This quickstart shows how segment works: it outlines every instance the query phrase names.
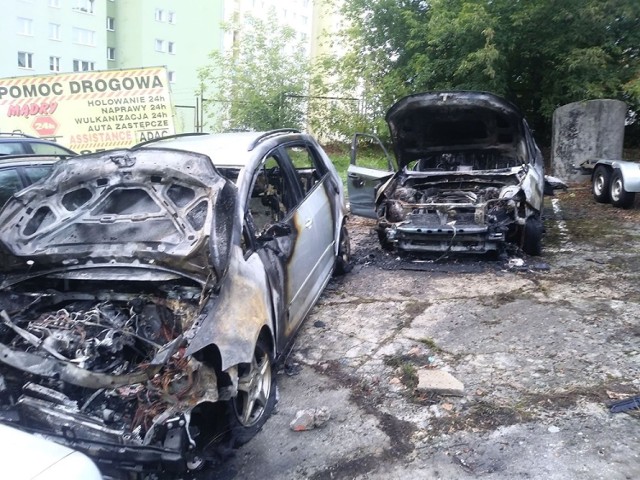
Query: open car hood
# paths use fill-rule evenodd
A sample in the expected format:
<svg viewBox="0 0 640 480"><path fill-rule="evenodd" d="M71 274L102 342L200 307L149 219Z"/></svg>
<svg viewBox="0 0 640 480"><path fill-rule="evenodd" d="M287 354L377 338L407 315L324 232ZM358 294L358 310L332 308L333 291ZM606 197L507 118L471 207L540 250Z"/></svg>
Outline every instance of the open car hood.
<svg viewBox="0 0 640 480"><path fill-rule="evenodd" d="M400 169L413 162L434 154L455 152L493 150L527 163L526 155L523 155L523 118L518 108L506 100L492 94L483 92L452 91L421 93L405 97L393 105L387 113L386 120L389 126L395 154Z"/></svg>
<svg viewBox="0 0 640 480"><path fill-rule="evenodd" d="M44 273L65 278L115 280L126 278L144 280L168 280L182 275L205 284L213 274L218 276L224 268L230 243L237 194L234 186L219 174L207 156L188 152L165 149L145 149L141 150L118 150L73 158L59 162L47 179L20 192L10 199L0 214L0 272L10 276L29 277Z"/></svg>

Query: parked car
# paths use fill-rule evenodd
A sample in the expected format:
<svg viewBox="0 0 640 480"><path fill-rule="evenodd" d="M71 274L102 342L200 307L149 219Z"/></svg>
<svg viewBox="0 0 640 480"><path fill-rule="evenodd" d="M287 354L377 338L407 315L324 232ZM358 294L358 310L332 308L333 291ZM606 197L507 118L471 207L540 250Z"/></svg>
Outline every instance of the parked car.
<svg viewBox="0 0 640 480"><path fill-rule="evenodd" d="M85 455L59 444L5 425L0 424L0 457L2 461L3 477L8 479L21 480L58 480L63 478L67 480L100 480L102 477L96 465Z"/></svg>
<svg viewBox="0 0 640 480"><path fill-rule="evenodd" d="M132 148L70 158L57 163L49 177L11 197L0 216L0 273L0 383L7 386L0 394L0 420L47 436L91 456L103 468L173 472L199 468L206 459L211 446L225 436L232 446L245 442L260 429L276 403L276 372L274 367L333 273L346 270L350 243L345 223L347 213L341 182L330 160L311 136L288 130L257 133L182 136Z"/></svg>
<svg viewBox="0 0 640 480"><path fill-rule="evenodd" d="M507 242L518 245L529 255L541 254L543 232L542 213L545 182L542 155L520 111L508 101L490 93L478 92L452 91L414 94L401 99L388 110L386 118L390 130L397 169L390 158L388 171L374 170L358 165L358 135L354 140L347 179L351 213L377 219L377 230L382 247L403 252L447 252L482 253L501 250Z"/></svg>
<svg viewBox="0 0 640 480"><path fill-rule="evenodd" d="M40 155L77 155L75 152L55 142L19 133L10 133L0 132L0 156L7 155L37 154Z"/></svg>
<svg viewBox="0 0 640 480"><path fill-rule="evenodd" d="M0 156L0 208L4 205L9 198L15 193L38 181L43 178L51 172L54 163L62 158L68 157L70 155L60 155L56 156L48 155L12 155Z"/></svg>

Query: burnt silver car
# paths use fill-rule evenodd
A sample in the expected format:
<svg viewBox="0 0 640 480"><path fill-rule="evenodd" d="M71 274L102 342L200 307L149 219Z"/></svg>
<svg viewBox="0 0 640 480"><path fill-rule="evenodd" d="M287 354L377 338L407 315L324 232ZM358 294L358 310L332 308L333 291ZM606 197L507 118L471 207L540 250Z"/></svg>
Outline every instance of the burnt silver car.
<svg viewBox="0 0 640 480"><path fill-rule="evenodd" d="M345 224L346 209L340 179L327 156L311 136L288 131L184 136L130 149L83 156L58 162L47 179L20 192L10 199L0 215L0 270L0 422L34 433L39 433L91 456L104 471L117 470L171 472L199 468L222 437L236 444L246 442L262 425L276 402L274 363L290 343L300 325L334 272L347 269L349 240Z"/></svg>
<svg viewBox="0 0 640 480"><path fill-rule="evenodd" d="M398 169L396 173L390 160L388 171L373 170L358 164L355 138L348 174L349 199L352 213L377 219L379 239L383 247L404 252L460 252L483 253L501 250L508 241L517 245L530 255L541 254L543 229L541 218L545 185L542 155L521 113L513 104L495 95L479 92L452 91L416 94L403 98L391 107L386 116Z"/></svg>

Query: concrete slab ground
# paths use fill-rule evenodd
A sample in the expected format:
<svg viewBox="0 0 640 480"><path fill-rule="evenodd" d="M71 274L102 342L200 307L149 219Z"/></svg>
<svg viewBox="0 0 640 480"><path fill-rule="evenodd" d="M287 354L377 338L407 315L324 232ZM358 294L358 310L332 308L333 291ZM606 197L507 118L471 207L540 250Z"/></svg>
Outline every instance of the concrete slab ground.
<svg viewBox="0 0 640 480"><path fill-rule="evenodd" d="M302 328L288 360L303 366L297 376L278 375L280 399L277 414L270 418L261 432L215 472L210 478L329 479L633 479L640 478L640 416L623 413L610 414L606 405L618 397L640 392L640 209L625 211L594 203L586 189L562 194L547 212L543 257L523 258L525 267L509 268L507 262L477 259L448 259L436 263L410 261L382 251L368 221L352 219L350 225L355 266L351 273L332 282ZM426 367L448 371L465 385L462 397L446 397L416 390L419 370ZM298 409L324 407L330 407L331 418L322 429L293 433L288 426Z"/></svg>

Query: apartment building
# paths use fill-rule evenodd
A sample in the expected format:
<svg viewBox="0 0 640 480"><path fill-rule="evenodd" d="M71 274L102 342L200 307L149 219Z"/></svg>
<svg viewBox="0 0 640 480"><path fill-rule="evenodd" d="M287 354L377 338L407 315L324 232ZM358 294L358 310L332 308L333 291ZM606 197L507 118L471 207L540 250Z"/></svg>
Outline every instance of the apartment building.
<svg viewBox="0 0 640 480"><path fill-rule="evenodd" d="M167 67L176 117L176 123L178 131L193 131L199 123L197 115L199 85L198 69L207 64L209 52L222 49L222 35L221 24L223 17L223 0L109 0L107 6L106 27L107 31L106 54L108 68L130 68L163 65Z"/></svg>
<svg viewBox="0 0 640 480"><path fill-rule="evenodd" d="M251 15L260 19L265 19L274 14L279 24L289 26L296 32L299 39L307 45L308 52L310 52L313 16L313 0L225 0L224 7L224 20L229 23L235 18L241 18L246 15ZM241 32L235 31L229 31L225 33L223 46L226 51L233 46L234 42L241 41Z"/></svg>
<svg viewBox="0 0 640 480"><path fill-rule="evenodd" d="M313 3L310 50L310 55L312 59L331 54L340 54L344 53L333 41L343 25L344 20L340 12L340 10L345 0L315 0Z"/></svg>
<svg viewBox="0 0 640 480"><path fill-rule="evenodd" d="M209 52L222 49L223 0L191 0L187 2L179 0L1 0L4 11L0 18L0 42L4 46L0 51L0 77L7 77L64 72L162 66L167 67L176 117L177 128L181 131L193 131L197 123L196 110L199 87L197 71L208 62Z"/></svg>
<svg viewBox="0 0 640 480"><path fill-rule="evenodd" d="M0 18L0 77L6 77L65 72L162 66L167 67L176 117L176 126L179 131L191 131L200 125L197 116L199 84L198 69L207 64L209 52L230 48L234 41L241 41L240 31L223 33L221 26L223 20L229 21L247 14L262 18L275 14L279 23L292 27L311 53L314 0L9 0L2 0L3 12Z"/></svg>
<svg viewBox="0 0 640 480"><path fill-rule="evenodd" d="M107 69L107 61L104 50L107 34L104 24L108 0L2 0L3 13L0 17L0 44L4 46L0 51L0 76L4 77L88 70Z"/></svg>

